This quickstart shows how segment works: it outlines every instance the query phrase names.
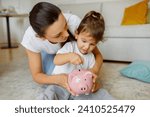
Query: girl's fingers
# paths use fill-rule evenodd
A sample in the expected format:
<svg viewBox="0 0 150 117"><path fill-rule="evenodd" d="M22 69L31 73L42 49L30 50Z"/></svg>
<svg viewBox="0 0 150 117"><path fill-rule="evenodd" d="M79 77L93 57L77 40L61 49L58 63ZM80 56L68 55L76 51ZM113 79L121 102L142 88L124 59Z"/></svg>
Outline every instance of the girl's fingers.
<svg viewBox="0 0 150 117"><path fill-rule="evenodd" d="M84 63L84 59L83 58L79 59L81 60L81 63L79 64L83 64Z"/></svg>

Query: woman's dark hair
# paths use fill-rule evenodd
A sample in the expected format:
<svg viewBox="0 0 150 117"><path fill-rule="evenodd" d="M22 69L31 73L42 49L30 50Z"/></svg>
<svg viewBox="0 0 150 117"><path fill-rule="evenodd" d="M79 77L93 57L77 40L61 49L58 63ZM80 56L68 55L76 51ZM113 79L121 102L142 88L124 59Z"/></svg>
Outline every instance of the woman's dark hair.
<svg viewBox="0 0 150 117"><path fill-rule="evenodd" d="M30 24L35 32L41 37L44 37L45 32L48 26L52 25L55 21L57 21L59 16L61 12L61 10L56 6L50 3L46 2L40 2L36 4L31 11L29 15L29 18Z"/></svg>
<svg viewBox="0 0 150 117"><path fill-rule="evenodd" d="M77 31L78 34L84 32L90 33L90 36L94 37L96 40L96 42L102 41L105 28L105 24L104 20L102 16L99 12L93 11L88 12L86 15L85 15L78 28Z"/></svg>

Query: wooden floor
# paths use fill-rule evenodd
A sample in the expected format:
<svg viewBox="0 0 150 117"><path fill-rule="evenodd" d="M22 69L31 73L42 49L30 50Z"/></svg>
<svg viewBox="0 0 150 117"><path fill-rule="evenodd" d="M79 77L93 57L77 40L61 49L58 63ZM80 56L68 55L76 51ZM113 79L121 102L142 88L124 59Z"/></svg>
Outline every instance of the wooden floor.
<svg viewBox="0 0 150 117"><path fill-rule="evenodd" d="M22 58L22 57L26 57L25 49L24 49L20 44L18 48L4 49L0 49L0 63L8 65L7 64L13 63L11 62L16 62L16 64L18 64L17 61L18 60Z"/></svg>

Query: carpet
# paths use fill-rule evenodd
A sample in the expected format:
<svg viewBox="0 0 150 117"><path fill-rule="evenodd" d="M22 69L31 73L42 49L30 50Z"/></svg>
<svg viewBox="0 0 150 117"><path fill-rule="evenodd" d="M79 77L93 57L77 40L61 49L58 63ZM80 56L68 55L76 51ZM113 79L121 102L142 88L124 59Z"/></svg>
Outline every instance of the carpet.
<svg viewBox="0 0 150 117"><path fill-rule="evenodd" d="M29 70L27 58L24 54L19 54L17 57L13 55L12 58L14 58L10 61L4 62L0 62L0 99L3 100L7 99L16 100L35 100L37 96L42 90L42 85L38 84L37 83L33 81L31 74ZM117 99L126 100L146 100L150 99L150 84L139 81L134 79L130 79L122 76L118 71L128 65L127 63L106 62L104 62L104 63L100 73L98 77L99 77L101 82L106 90ZM3 59L3 61L6 60L7 59Z"/></svg>

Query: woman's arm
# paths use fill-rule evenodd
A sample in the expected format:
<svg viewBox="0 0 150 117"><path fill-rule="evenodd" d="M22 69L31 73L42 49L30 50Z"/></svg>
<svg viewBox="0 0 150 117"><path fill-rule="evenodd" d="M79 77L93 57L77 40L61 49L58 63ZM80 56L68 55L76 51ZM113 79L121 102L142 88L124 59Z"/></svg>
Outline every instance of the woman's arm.
<svg viewBox="0 0 150 117"><path fill-rule="evenodd" d="M89 69L95 74L98 75L99 72L102 66L103 62L103 58L100 52L97 47L93 50L93 53L95 57L95 66L94 64L93 68ZM94 84L92 90L92 92L96 92L97 90L101 88L102 85L98 82L97 82L99 77L95 76L93 79Z"/></svg>
<svg viewBox="0 0 150 117"><path fill-rule="evenodd" d="M43 73L42 68L42 64L41 60L42 61L40 53L36 53L26 49L26 50L28 57L30 70L32 74L32 76L35 82L39 83L40 84L55 84L65 87L63 88L67 88L68 86L67 81L67 77L69 77L65 74L55 75L50 75L50 76Z"/></svg>
<svg viewBox="0 0 150 117"><path fill-rule="evenodd" d="M103 58L100 52L97 47L93 50L93 53L95 57L95 60L96 58L95 64L91 70L92 70L92 72L98 75L99 72L101 67L102 67L103 62Z"/></svg>

